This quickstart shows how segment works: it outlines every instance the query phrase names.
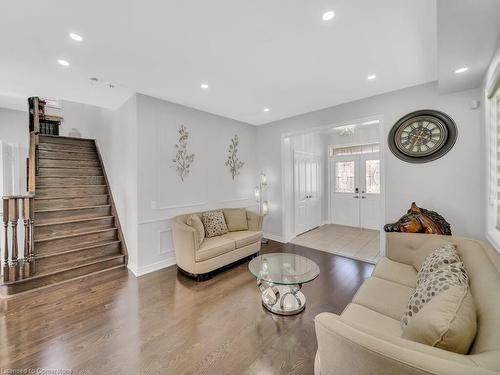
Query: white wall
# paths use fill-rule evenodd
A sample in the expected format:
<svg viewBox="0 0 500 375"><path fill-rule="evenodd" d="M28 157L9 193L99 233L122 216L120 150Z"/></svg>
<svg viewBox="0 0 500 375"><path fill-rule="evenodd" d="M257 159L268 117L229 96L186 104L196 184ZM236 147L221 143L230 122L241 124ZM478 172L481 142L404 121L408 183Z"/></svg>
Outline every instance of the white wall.
<svg viewBox="0 0 500 375"><path fill-rule="evenodd" d="M256 207L253 192L258 182L258 172L255 149L257 131L255 126L250 125L144 95L137 94L138 153L138 189L139 247L138 274L175 263L170 226L171 217L183 213L195 212L222 207ZM188 150L196 155L190 173L182 183L171 164L176 152L174 146L179 139L178 131L181 125L185 126L189 132ZM239 137L239 159L245 163L240 174L233 181L229 168L224 165L231 139L236 133Z"/></svg>
<svg viewBox="0 0 500 375"><path fill-rule="evenodd" d="M257 140L257 153L259 157L259 165L268 176L270 211L264 222L265 232L273 235L277 238L282 238L281 175L281 154L279 150L281 139L281 134L333 124L337 124L362 118L381 115L384 121L385 136L387 136L392 126L399 118L412 111L420 109L436 109L448 114L456 121L459 132L457 142L451 151L439 160L424 164L411 164L398 160L385 145L384 153L386 182L386 222L396 221L407 210L412 201L423 207L438 211L451 223L454 234L478 238L484 238L481 226L481 205L483 192L479 186L482 155L481 148L480 111L470 109L471 100L480 98L480 91L476 89L447 95L438 95L437 83L433 82L368 98L313 112L258 127Z"/></svg>
<svg viewBox="0 0 500 375"><path fill-rule="evenodd" d="M93 121L85 122L86 127L82 127L83 131L87 131L90 137L95 139L103 161L125 240L129 257L129 268L135 271L139 262L138 233L137 223L138 219L138 180L137 125L136 95L134 95L117 110L102 110L93 112L91 106L84 107L76 106L77 110L87 114L83 117Z"/></svg>

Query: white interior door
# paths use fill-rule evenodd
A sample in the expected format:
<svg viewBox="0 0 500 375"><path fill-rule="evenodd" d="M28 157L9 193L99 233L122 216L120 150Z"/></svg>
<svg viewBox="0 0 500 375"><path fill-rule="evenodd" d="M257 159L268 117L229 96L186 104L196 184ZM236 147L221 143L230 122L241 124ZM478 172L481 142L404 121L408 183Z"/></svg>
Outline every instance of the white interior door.
<svg viewBox="0 0 500 375"><path fill-rule="evenodd" d="M379 153L367 153L359 156L360 160L360 187L361 191L360 196L360 227L369 229L380 230L381 224L381 197L380 172L380 158Z"/></svg>
<svg viewBox="0 0 500 375"><path fill-rule="evenodd" d="M335 224L356 227L360 226L359 190L360 172L359 155L349 155L347 156L338 156L331 159L330 168L331 184L331 201L332 223Z"/></svg>
<svg viewBox="0 0 500 375"><path fill-rule="evenodd" d="M294 185L295 207L295 234L299 234L307 231L320 225L321 221L321 198L320 181L321 177L320 156L299 152L294 152Z"/></svg>
<svg viewBox="0 0 500 375"><path fill-rule="evenodd" d="M371 152L371 153L340 156L336 156L331 159L330 166L330 175L332 179L330 183L331 189L331 201L332 223L347 226L379 230L381 225L381 216L380 211L381 207L380 162L380 157L378 152Z"/></svg>

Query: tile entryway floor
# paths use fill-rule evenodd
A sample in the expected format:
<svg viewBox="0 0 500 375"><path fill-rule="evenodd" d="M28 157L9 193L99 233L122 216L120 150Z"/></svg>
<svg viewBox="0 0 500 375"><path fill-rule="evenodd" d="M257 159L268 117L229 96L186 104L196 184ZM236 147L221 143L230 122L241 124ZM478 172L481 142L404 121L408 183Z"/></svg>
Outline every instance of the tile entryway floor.
<svg viewBox="0 0 500 375"><path fill-rule="evenodd" d="M369 262L376 263L380 257L380 232L375 230L357 228L331 224L327 224L293 238L291 242L298 245L323 251Z"/></svg>

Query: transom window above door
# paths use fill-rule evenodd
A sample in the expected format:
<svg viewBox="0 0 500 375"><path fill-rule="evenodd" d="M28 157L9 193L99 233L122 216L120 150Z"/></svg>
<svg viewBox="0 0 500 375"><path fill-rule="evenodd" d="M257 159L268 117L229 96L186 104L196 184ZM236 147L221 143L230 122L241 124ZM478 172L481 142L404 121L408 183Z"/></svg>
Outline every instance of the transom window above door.
<svg viewBox="0 0 500 375"><path fill-rule="evenodd" d="M353 146L341 147L330 146L329 153L330 157L334 156L353 155L371 153L379 152L380 148L378 143L374 143L372 144L357 145Z"/></svg>

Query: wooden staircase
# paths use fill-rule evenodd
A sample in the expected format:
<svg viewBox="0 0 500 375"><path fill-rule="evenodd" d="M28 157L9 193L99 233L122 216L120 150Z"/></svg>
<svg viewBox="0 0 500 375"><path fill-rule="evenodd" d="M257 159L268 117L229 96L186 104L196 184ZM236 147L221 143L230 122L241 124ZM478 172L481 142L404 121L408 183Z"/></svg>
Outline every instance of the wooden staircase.
<svg viewBox="0 0 500 375"><path fill-rule="evenodd" d="M3 282L0 286L0 296L7 296L79 278L125 266L127 262L127 251L102 160L94 140L66 137L34 134L35 152L30 152L30 181L31 199L24 198L24 204L32 204L34 208L31 218L27 208L23 217L29 237L25 240L24 259L18 259L16 245L12 240L12 254L3 265L4 273ZM5 200L22 199L18 197L4 197L4 219L5 238L12 238L12 234L7 236L8 222L13 230L17 228L11 223L18 218L11 211L16 209L17 203L10 202L10 213ZM10 277L4 277L7 269L11 270ZM4 248L8 251L9 247L6 239ZM13 265L19 269L16 277L16 269L12 270Z"/></svg>

